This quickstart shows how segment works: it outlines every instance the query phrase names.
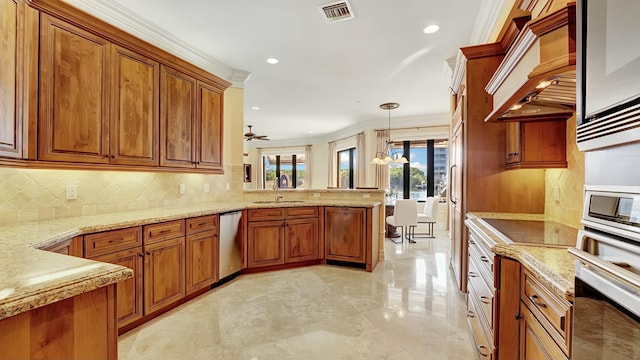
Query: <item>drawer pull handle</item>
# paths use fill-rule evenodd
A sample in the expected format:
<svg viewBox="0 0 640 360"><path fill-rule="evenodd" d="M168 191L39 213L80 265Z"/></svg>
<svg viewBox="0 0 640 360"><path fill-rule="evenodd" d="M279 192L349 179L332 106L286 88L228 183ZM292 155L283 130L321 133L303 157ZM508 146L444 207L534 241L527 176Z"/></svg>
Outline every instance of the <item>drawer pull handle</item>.
<svg viewBox="0 0 640 360"><path fill-rule="evenodd" d="M470 310L468 311L467 312L467 317L472 318L476 317L475 316L474 312Z"/></svg>
<svg viewBox="0 0 640 360"><path fill-rule="evenodd" d="M478 277L478 274L474 272L471 271L467 274L469 274L469 277L475 278Z"/></svg>
<svg viewBox="0 0 640 360"><path fill-rule="evenodd" d="M534 304L539 307L546 308L547 306L546 304L540 301L538 296L534 294L532 295L530 295L529 298L532 302Z"/></svg>
<svg viewBox="0 0 640 360"><path fill-rule="evenodd" d="M489 298L486 296L480 296L479 298L482 303L486 304L490 304L491 302L490 298Z"/></svg>
<svg viewBox="0 0 640 360"><path fill-rule="evenodd" d="M519 320L523 318L519 313L515 313L514 316L515 320Z"/></svg>
<svg viewBox="0 0 640 360"><path fill-rule="evenodd" d="M469 243L473 245L477 245L476 244L475 240L469 240Z"/></svg>
<svg viewBox="0 0 640 360"><path fill-rule="evenodd" d="M483 255L481 256L480 257L481 261L488 263L490 262L489 258L487 256Z"/></svg>
<svg viewBox="0 0 640 360"><path fill-rule="evenodd" d="M489 357L490 353L489 348L483 345L478 345L477 348L478 353L483 357ZM487 352L483 352L483 350L485 351Z"/></svg>
<svg viewBox="0 0 640 360"><path fill-rule="evenodd" d="M150 256L151 254L151 252L145 252L147 253L145 254Z"/></svg>

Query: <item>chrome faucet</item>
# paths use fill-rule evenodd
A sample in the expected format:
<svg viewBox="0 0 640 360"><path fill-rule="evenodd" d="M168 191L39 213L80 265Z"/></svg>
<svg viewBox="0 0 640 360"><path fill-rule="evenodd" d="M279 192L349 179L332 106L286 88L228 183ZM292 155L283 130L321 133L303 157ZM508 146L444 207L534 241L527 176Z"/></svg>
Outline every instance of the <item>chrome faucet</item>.
<svg viewBox="0 0 640 360"><path fill-rule="evenodd" d="M273 184L272 188L275 192L276 190L275 200L276 202L280 202L284 197L282 193L281 195L279 183L279 179L275 178Z"/></svg>

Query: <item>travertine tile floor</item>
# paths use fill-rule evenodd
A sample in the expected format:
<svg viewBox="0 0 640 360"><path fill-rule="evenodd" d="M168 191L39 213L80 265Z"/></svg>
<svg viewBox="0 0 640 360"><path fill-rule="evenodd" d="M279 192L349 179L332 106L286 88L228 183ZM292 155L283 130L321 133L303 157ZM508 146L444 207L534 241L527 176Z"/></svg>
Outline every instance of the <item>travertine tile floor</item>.
<svg viewBox="0 0 640 360"><path fill-rule="evenodd" d="M193 300L119 337L119 359L193 359L256 360L397 359L470 360L476 357L465 316L464 296L455 288L449 267L449 239L442 225L437 225L436 239L419 239L416 244L397 244L385 239L385 262L381 262L373 272L327 265L240 276L233 281Z"/></svg>

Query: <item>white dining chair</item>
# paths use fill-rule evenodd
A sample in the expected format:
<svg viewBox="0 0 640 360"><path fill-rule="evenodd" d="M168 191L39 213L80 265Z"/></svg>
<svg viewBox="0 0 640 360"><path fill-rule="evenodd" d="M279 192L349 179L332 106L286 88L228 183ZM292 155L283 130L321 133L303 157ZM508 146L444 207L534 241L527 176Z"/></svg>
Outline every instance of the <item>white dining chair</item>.
<svg viewBox="0 0 640 360"><path fill-rule="evenodd" d="M410 236L414 238L418 235L426 235L425 238L435 238L433 231L435 223L437 222L439 198L432 197L428 197L425 202L424 208L423 212L417 214L417 224L427 224L429 230L425 233L415 233L415 226L412 226L409 230Z"/></svg>
<svg viewBox="0 0 640 360"><path fill-rule="evenodd" d="M403 242L406 238L410 244L415 242L410 235L411 234L410 227L417 225L417 201L413 199L399 199L395 201L393 215L387 217L386 222L391 225L396 227L400 227L401 231L401 239L398 243L392 239L390 240L397 244Z"/></svg>

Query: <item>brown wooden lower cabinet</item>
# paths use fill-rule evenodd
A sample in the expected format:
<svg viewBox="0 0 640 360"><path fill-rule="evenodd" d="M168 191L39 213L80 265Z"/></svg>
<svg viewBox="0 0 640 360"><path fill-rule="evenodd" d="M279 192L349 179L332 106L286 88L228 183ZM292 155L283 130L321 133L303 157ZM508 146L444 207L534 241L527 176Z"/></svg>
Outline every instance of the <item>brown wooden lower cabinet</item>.
<svg viewBox="0 0 640 360"><path fill-rule="evenodd" d="M117 326L120 328L140 319L143 317L143 265L142 238L142 227L136 227L120 229L84 235L84 251L85 257L93 260L105 262L123 266L133 270L135 276L117 283Z"/></svg>
<svg viewBox="0 0 640 360"><path fill-rule="evenodd" d="M366 231L367 217L366 208L340 207L325 207L325 256L327 260L332 260L362 263L366 262Z"/></svg>
<svg viewBox="0 0 640 360"><path fill-rule="evenodd" d="M248 227L248 244L247 249L248 253L247 266L251 268L278 265L284 264L284 245L285 223L283 219L276 221L267 221L249 222Z"/></svg>
<svg viewBox="0 0 640 360"><path fill-rule="evenodd" d="M219 216L216 214L186 219L185 266L186 264L186 293L189 295L199 290L209 287L219 280L218 268L219 256Z"/></svg>
<svg viewBox="0 0 640 360"><path fill-rule="evenodd" d="M15 360L42 359L96 360L102 359L113 360L117 359L117 336L115 302L115 283L91 291L10 317L0 320L0 360Z"/></svg>
<svg viewBox="0 0 640 360"><path fill-rule="evenodd" d="M521 304L520 316L519 337L520 360L536 360L540 359L559 360L569 359L563 351L558 346L549 335L541 323L525 305Z"/></svg>
<svg viewBox="0 0 640 360"><path fill-rule="evenodd" d="M133 270L134 274L131 278L118 282L116 286L117 290L117 315L118 327L122 327L140 319L143 317L143 253L139 247L91 258L94 260L109 263L126 267Z"/></svg>
<svg viewBox="0 0 640 360"><path fill-rule="evenodd" d="M247 234L247 267L252 268L288 264L319 259L319 207L294 207L286 208L252 209L248 211Z"/></svg>
<svg viewBox="0 0 640 360"><path fill-rule="evenodd" d="M185 237L179 237L172 239L166 240L144 246L144 309L145 315L161 309L185 297Z"/></svg>
<svg viewBox="0 0 640 360"><path fill-rule="evenodd" d="M285 252L285 263L290 263L314 260L318 259L319 237L319 221L317 217L308 219L292 219L286 221L285 230L286 237L284 250Z"/></svg>

